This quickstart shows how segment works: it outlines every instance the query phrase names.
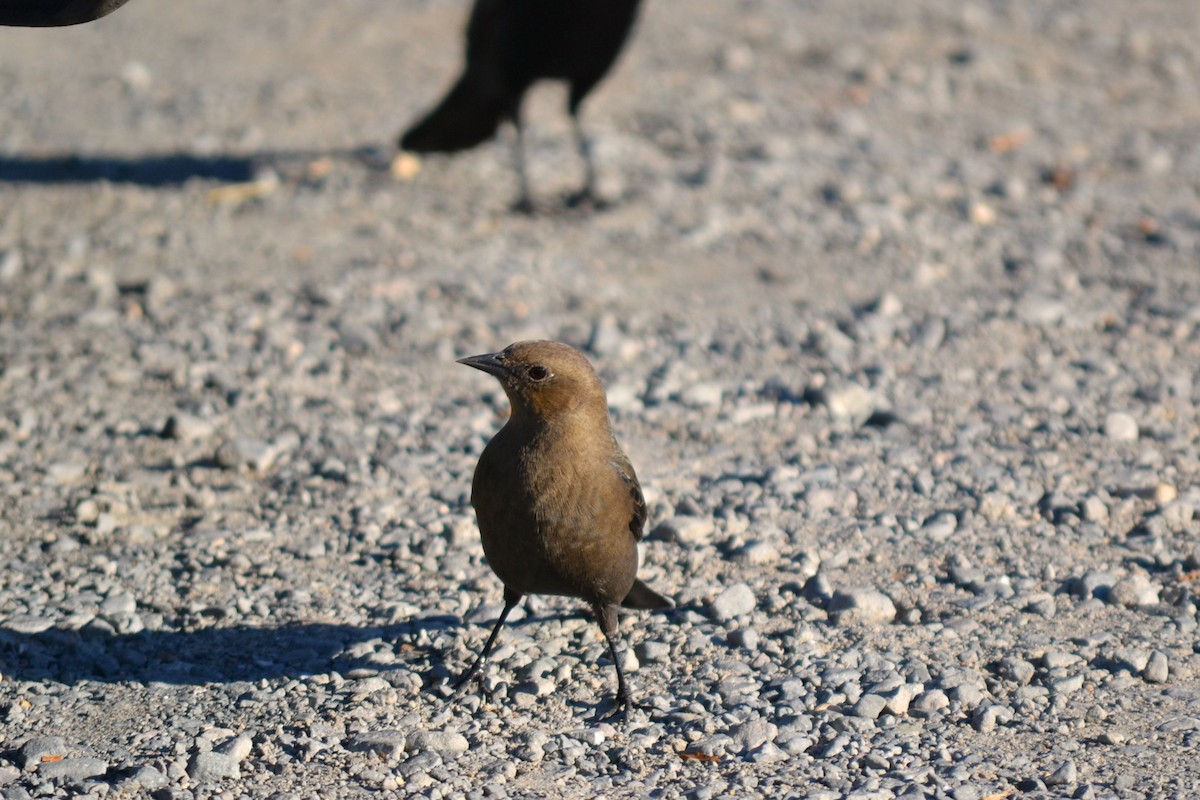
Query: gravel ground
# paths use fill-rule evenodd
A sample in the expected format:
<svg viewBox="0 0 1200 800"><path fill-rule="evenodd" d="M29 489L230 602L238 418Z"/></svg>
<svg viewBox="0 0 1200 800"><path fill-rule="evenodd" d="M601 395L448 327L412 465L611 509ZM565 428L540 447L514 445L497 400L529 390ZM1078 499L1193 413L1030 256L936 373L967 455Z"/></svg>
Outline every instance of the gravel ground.
<svg viewBox="0 0 1200 800"><path fill-rule="evenodd" d="M395 176L388 168L394 134L439 96L458 65L463 4L409 0L136 2L107 19L74 30L0 30L0 763L0 797L256 798L443 797L1194 798L1200 793L1200 486L1200 136L1200 5L1177 0L880 4L863 0L649 0L632 46L586 109L608 211L568 211L559 199L581 179L558 87L537 91L529 105L531 178L542 214L512 216L511 139ZM480 691L449 703L444 680L466 667L500 608L500 585L485 565L467 498L474 461L506 410L500 390L452 360L536 335L586 347L608 385L617 433L640 473L652 512L642 576L679 603L673 613L622 615L631 679L644 706L624 725L607 720L615 683L598 631L569 600L533 599L503 635Z"/></svg>

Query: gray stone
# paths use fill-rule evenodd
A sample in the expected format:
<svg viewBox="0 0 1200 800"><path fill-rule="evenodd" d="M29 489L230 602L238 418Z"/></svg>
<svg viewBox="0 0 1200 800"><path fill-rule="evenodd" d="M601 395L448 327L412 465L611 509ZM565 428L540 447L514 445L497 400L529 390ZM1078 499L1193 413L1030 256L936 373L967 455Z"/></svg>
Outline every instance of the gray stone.
<svg viewBox="0 0 1200 800"><path fill-rule="evenodd" d="M293 433L289 433L272 442L267 442L248 437L236 437L224 443L217 451L216 460L219 465L227 469L247 471L253 473L262 473L271 469L282 456L299 446L299 437Z"/></svg>
<svg viewBox="0 0 1200 800"><path fill-rule="evenodd" d="M940 711L949 707L950 701L945 692L937 689L933 689L924 692L916 697L910 705L909 712L912 716L929 717L934 715Z"/></svg>
<svg viewBox="0 0 1200 800"><path fill-rule="evenodd" d="M907 714L913 699L924 691L924 685L916 683L905 683L893 690L887 698L886 710L890 713L898 716Z"/></svg>
<svg viewBox="0 0 1200 800"><path fill-rule="evenodd" d="M774 763L789 760L790 756L783 750L772 742L766 742L746 755L747 759L753 763Z"/></svg>
<svg viewBox="0 0 1200 800"><path fill-rule="evenodd" d="M216 426L210 421L182 412L178 412L168 417L161 432L161 437L181 441L188 442L210 438L213 434Z"/></svg>
<svg viewBox="0 0 1200 800"><path fill-rule="evenodd" d="M1004 705L994 704L978 705L971 714L971 724L978 732L985 733L993 731L997 726L1011 721L1014 716L1012 709Z"/></svg>
<svg viewBox="0 0 1200 800"><path fill-rule="evenodd" d="M757 650L759 642L759 635L754 628L741 628L731 631L728 635L728 641L732 646L739 647L752 651Z"/></svg>
<svg viewBox="0 0 1200 800"><path fill-rule="evenodd" d="M435 751L443 756L460 754L467 751L469 744L466 738L460 733L449 731L417 731L408 735L406 747L406 752L415 753L430 751Z"/></svg>
<svg viewBox="0 0 1200 800"><path fill-rule="evenodd" d="M1014 682L1020 686L1025 686L1033 679L1033 675L1037 673L1037 668L1023 658L1009 657L1000 662L1000 673L1002 677Z"/></svg>
<svg viewBox="0 0 1200 800"><path fill-rule="evenodd" d="M776 562L779 558L779 551L771 544L767 542L752 542L739 549L734 555L734 560L748 565L762 565Z"/></svg>
<svg viewBox="0 0 1200 800"><path fill-rule="evenodd" d="M227 740L214 748L214 751L228 756L238 763L242 762L250 755L252 747L252 738L247 734L244 733Z"/></svg>
<svg viewBox="0 0 1200 800"><path fill-rule="evenodd" d="M152 792L169 784L169 778L155 767L148 765L143 765L136 768L125 780L121 781L122 784L130 784Z"/></svg>
<svg viewBox="0 0 1200 800"><path fill-rule="evenodd" d="M100 606L100 613L106 616L111 617L115 615L130 614L135 613L137 609L136 600L131 593L121 591L110 594Z"/></svg>
<svg viewBox="0 0 1200 800"><path fill-rule="evenodd" d="M876 397L869 389L857 384L850 383L837 387L828 387L821 392L820 399L835 419L860 422L869 418L876 406Z"/></svg>
<svg viewBox="0 0 1200 800"><path fill-rule="evenodd" d="M17 749L17 762L22 768L27 770L41 762L42 758L48 756L62 757L68 752L64 739L56 736L38 736L28 740Z"/></svg>
<svg viewBox="0 0 1200 800"><path fill-rule="evenodd" d="M38 767L38 774L50 779L76 782L105 774L108 769L108 763L102 759L87 757L70 757L55 761L41 762Z"/></svg>
<svg viewBox="0 0 1200 800"><path fill-rule="evenodd" d="M240 770L237 762L231 757L221 753L200 751L193 754L188 763L187 774L192 780L198 783L212 782L227 778L240 778Z"/></svg>
<svg viewBox="0 0 1200 800"><path fill-rule="evenodd" d="M1060 764L1052 773L1045 778L1045 782L1047 786L1067 786L1074 785L1077 781L1077 769L1074 761L1069 759Z"/></svg>
<svg viewBox="0 0 1200 800"><path fill-rule="evenodd" d="M1050 685L1051 690L1056 694L1067 695L1072 694L1082 689L1084 682L1084 675L1071 675L1053 681Z"/></svg>
<svg viewBox="0 0 1200 800"><path fill-rule="evenodd" d="M891 623L896 618L896 608L891 598L875 589L860 587L837 589L831 597L827 610L835 622L840 625L882 625Z"/></svg>
<svg viewBox="0 0 1200 800"><path fill-rule="evenodd" d="M55 623L52 618L34 614L18 614L5 619L2 626L8 630L23 634L37 634L53 628Z"/></svg>
<svg viewBox="0 0 1200 800"><path fill-rule="evenodd" d="M352 735L342 742L345 749L354 752L368 752L390 760L398 758L406 750L407 740L407 735L402 731L391 729L386 729Z"/></svg>
<svg viewBox="0 0 1200 800"><path fill-rule="evenodd" d="M1116 650L1110 660L1113 671L1126 670L1135 673L1142 673L1147 666L1152 652L1144 648L1128 647L1123 647Z"/></svg>
<svg viewBox="0 0 1200 800"><path fill-rule="evenodd" d="M1071 666L1080 663L1082 659L1077 654L1054 648L1045 651L1042 657L1042 665L1048 669L1059 669Z"/></svg>
<svg viewBox="0 0 1200 800"><path fill-rule="evenodd" d="M730 737L741 752L747 752L755 749L769 742L773 742L779 732L777 726L761 718L755 718L741 724L730 732Z"/></svg>
<svg viewBox="0 0 1200 800"><path fill-rule="evenodd" d="M947 540L958 530L958 518L954 513L942 511L932 515L924 521L920 529L920 535L932 541L939 542Z"/></svg>
<svg viewBox="0 0 1200 800"><path fill-rule="evenodd" d="M722 591L712 602L709 609L712 616L719 621L728 621L752 612L756 606L756 599L753 591L746 583L739 583L731 586Z"/></svg>
<svg viewBox="0 0 1200 800"><path fill-rule="evenodd" d="M1114 584L1108 594L1107 601L1111 604L1132 608L1156 605L1159 601L1159 588L1145 575L1141 573L1132 573Z"/></svg>
<svg viewBox="0 0 1200 800"><path fill-rule="evenodd" d="M1164 683L1168 680L1169 674L1168 656L1160 650L1155 650L1150 656L1141 675L1145 681L1149 683Z"/></svg>
<svg viewBox="0 0 1200 800"><path fill-rule="evenodd" d="M1114 441L1125 442L1136 441L1139 436L1139 425L1131 415L1121 412L1111 412L1105 418L1103 426L1104 435Z"/></svg>
<svg viewBox="0 0 1200 800"><path fill-rule="evenodd" d="M878 694L864 694L850 710L850 713L854 716L873 720L878 718L883 712L888 705L888 699Z"/></svg>
<svg viewBox="0 0 1200 800"><path fill-rule="evenodd" d="M721 384L701 382L689 385L680 392L680 403L691 408L708 409L720 407L723 398L724 388Z"/></svg>
<svg viewBox="0 0 1200 800"><path fill-rule="evenodd" d="M1086 498L1082 505L1082 514L1085 521L1098 523L1102 524L1108 521L1109 514L1108 509L1103 500L1093 495Z"/></svg>
<svg viewBox="0 0 1200 800"><path fill-rule="evenodd" d="M661 523L652 530L649 538L656 540L666 541L690 545L700 545L710 543L715 530L715 526L712 520L708 518L685 515L679 515Z"/></svg>
<svg viewBox="0 0 1200 800"><path fill-rule="evenodd" d="M669 645L663 642L645 640L635 645L634 650L638 659L642 663L650 664L657 663L664 663L670 660L671 649Z"/></svg>
<svg viewBox="0 0 1200 800"><path fill-rule="evenodd" d="M442 765L443 761L439 753L434 750L425 750L414 754L399 765L398 770L406 779L425 773Z"/></svg>
<svg viewBox="0 0 1200 800"><path fill-rule="evenodd" d="M86 475L88 466L86 462L78 461L59 461L47 465L45 469L48 480L59 485L69 485L81 482Z"/></svg>
<svg viewBox="0 0 1200 800"><path fill-rule="evenodd" d="M982 689L976 685L971 683L965 683L954 687L947 692L948 696L955 705L966 710L972 709L979 705L984 699L985 695Z"/></svg>
<svg viewBox="0 0 1200 800"><path fill-rule="evenodd" d="M21 251L12 247L11 249L0 251L0 283L9 283L15 281L24 269L24 260Z"/></svg>

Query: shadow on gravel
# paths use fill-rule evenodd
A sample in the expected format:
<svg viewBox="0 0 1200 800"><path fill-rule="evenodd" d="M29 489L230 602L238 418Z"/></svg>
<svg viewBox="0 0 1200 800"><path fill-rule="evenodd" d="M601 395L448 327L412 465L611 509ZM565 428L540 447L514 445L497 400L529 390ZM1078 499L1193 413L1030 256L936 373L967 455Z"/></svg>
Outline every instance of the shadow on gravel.
<svg viewBox="0 0 1200 800"><path fill-rule="evenodd" d="M387 170L391 155L378 147L369 145L345 150L323 151L263 152L244 155L221 154L199 155L180 152L140 156L77 155L73 154L38 156L0 155L0 182L35 184L68 184L101 182L131 184L154 188L177 186L194 179L233 183L253 181L265 167L283 171L324 158L354 161L374 171Z"/></svg>
<svg viewBox="0 0 1200 800"><path fill-rule="evenodd" d="M216 627L192 631L143 631L132 635L52 628L32 634L0 627L0 671L7 677L28 680L51 680L69 684L84 680L104 682L156 682L172 684L197 684L251 681L282 677L299 677L336 671L343 674L359 666L377 669L427 667L431 659L428 649L411 644L422 631L435 632L461 625L459 618L450 616L430 616L395 625L364 627L311 623L269 627ZM375 648L367 644L381 639L386 647L394 647L396 662L385 666L369 659Z"/></svg>

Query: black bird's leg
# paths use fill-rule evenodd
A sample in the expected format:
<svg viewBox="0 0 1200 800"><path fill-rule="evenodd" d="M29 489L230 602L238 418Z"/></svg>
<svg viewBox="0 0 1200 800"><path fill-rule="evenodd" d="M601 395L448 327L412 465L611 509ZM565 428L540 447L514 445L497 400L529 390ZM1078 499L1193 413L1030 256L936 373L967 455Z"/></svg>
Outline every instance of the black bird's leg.
<svg viewBox="0 0 1200 800"><path fill-rule="evenodd" d="M585 172L583 187L568 198L568 205L574 207L586 204L599 205L595 193L596 174L592 154L591 142L584 131L579 116L578 109L573 109L570 115L575 142L577 150L584 164Z"/></svg>
<svg viewBox="0 0 1200 800"><path fill-rule="evenodd" d="M532 214L534 209L527 176L525 160L523 127L518 109L513 115L512 119L516 133L514 150L515 166L519 183L519 196L513 206L514 211L524 214Z"/></svg>
<svg viewBox="0 0 1200 800"><path fill-rule="evenodd" d="M458 680L453 687L456 693L460 692L465 685L476 675L486 660L493 647L498 634L511 610L517 605L521 598L520 594L510 593L507 589L504 594L505 605L493 629L482 650L471 666Z"/></svg>
<svg viewBox="0 0 1200 800"><path fill-rule="evenodd" d="M618 710L622 709L627 714L632 713L633 705L631 695L616 650L614 636L617 630L617 617L615 607L610 605L603 606L595 605L593 606L597 621L605 638L616 671L618 686L617 700Z"/></svg>

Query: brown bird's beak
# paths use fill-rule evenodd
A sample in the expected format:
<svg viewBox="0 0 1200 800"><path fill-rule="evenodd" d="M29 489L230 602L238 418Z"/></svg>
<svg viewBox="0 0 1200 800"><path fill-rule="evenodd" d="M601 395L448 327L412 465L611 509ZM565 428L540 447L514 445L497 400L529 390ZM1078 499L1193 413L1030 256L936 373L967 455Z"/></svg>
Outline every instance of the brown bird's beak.
<svg viewBox="0 0 1200 800"><path fill-rule="evenodd" d="M508 375L508 370L502 362L500 353L491 353L467 357L457 360L457 363L463 364L477 369L493 375L497 377L502 377Z"/></svg>

